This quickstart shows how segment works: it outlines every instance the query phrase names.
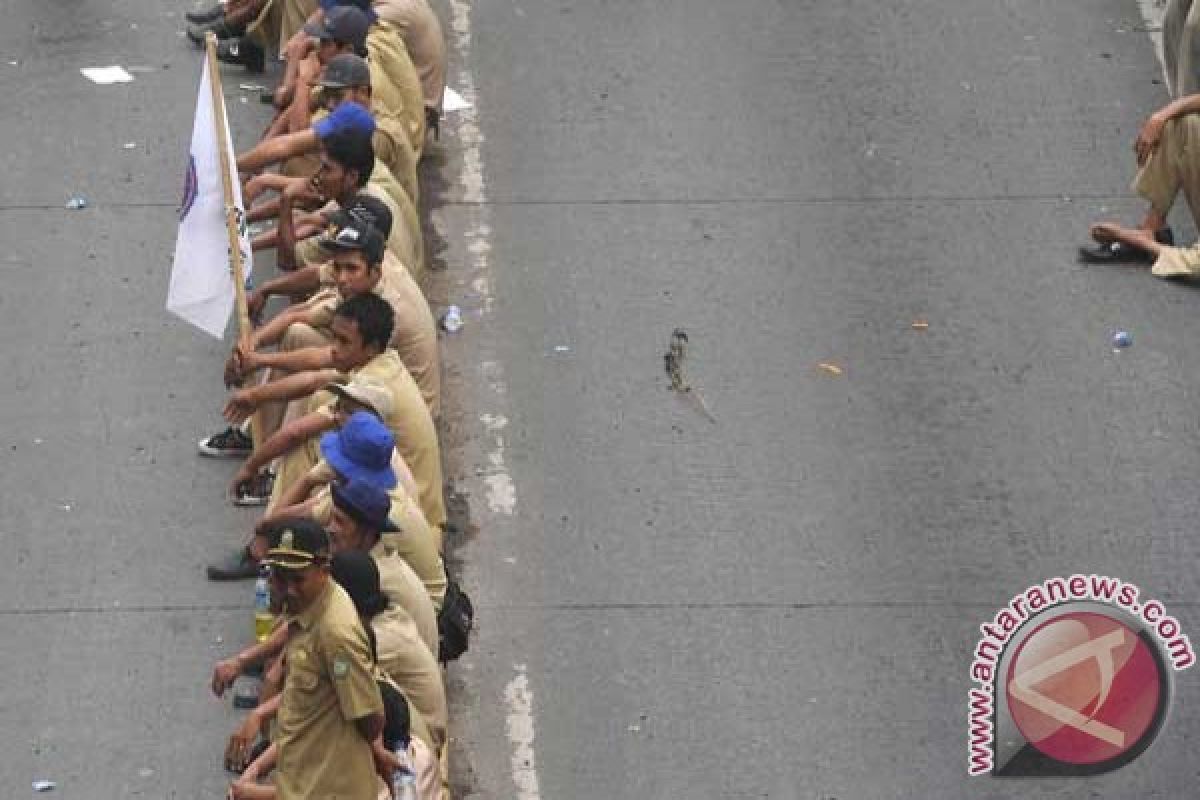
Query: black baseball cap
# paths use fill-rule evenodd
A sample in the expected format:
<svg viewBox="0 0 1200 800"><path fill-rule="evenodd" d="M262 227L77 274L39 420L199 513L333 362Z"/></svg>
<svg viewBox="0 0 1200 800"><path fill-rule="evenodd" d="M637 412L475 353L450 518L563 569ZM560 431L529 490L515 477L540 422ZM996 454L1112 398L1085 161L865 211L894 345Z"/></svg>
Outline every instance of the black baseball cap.
<svg viewBox="0 0 1200 800"><path fill-rule="evenodd" d="M320 87L338 89L356 87L371 87L371 74L366 60L356 54L348 53L343 53L336 56L325 65L322 75L318 83Z"/></svg>
<svg viewBox="0 0 1200 800"><path fill-rule="evenodd" d="M332 220L329 232L317 240L320 247L329 252L362 251L369 264L374 265L382 263L385 246L385 241L377 228L365 220L347 212L335 212L336 219Z"/></svg>
<svg viewBox="0 0 1200 800"><path fill-rule="evenodd" d="M350 6L338 6L325 12L322 21L307 24L303 28L304 32L321 40L332 40L339 43L352 45L355 51L359 53L365 52L365 42L370 23L369 17L359 8Z"/></svg>
<svg viewBox="0 0 1200 800"><path fill-rule="evenodd" d="M392 229L394 218L388 205L379 198L367 192L358 192L346 204L329 215L329 221L340 224L352 218L365 221L375 228L385 240L389 237Z"/></svg>

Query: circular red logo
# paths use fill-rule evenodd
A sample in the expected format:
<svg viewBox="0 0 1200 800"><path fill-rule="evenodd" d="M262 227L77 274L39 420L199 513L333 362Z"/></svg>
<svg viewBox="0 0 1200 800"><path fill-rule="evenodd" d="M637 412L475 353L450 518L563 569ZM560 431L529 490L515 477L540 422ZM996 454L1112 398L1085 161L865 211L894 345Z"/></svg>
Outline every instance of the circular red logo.
<svg viewBox="0 0 1200 800"><path fill-rule="evenodd" d="M1047 756L1067 764L1092 765L1140 752L1154 735L1165 711L1166 689L1159 657L1137 632L1119 620L1098 612L1069 612L1040 625L1022 641L1010 663L1004 686L1012 719L1028 743Z"/></svg>

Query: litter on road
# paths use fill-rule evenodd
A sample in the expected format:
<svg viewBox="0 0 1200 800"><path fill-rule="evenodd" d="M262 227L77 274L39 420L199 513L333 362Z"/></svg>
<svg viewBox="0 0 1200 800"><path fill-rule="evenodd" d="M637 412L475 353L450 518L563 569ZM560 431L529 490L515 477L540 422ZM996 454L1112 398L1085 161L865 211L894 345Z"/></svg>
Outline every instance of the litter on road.
<svg viewBox="0 0 1200 800"><path fill-rule="evenodd" d="M82 74L94 83L105 85L130 82L134 81L134 76L120 66L110 66L106 67L89 67L80 69Z"/></svg>
<svg viewBox="0 0 1200 800"><path fill-rule="evenodd" d="M844 372L842 368L836 364L828 362L821 362L816 366L822 371L830 375L837 376L841 376Z"/></svg>
<svg viewBox="0 0 1200 800"><path fill-rule="evenodd" d="M442 318L441 323L444 330L450 333L454 333L460 330L463 326L463 319L459 307L455 305L451 305L446 310Z"/></svg>
<svg viewBox="0 0 1200 800"><path fill-rule="evenodd" d="M464 98L460 94L450 87L446 87L444 91L443 102L443 111L447 113L468 109L472 107L471 103Z"/></svg>

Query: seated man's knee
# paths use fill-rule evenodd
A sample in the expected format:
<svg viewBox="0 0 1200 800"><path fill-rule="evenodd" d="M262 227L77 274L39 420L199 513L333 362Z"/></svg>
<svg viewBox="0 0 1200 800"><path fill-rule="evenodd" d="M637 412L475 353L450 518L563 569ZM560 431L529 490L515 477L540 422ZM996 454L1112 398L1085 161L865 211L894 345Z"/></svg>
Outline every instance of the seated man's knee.
<svg viewBox="0 0 1200 800"><path fill-rule="evenodd" d="M314 346L320 346L328 343L318 331L306 323L297 322L289 325L280 341L280 349L286 351L293 351Z"/></svg>

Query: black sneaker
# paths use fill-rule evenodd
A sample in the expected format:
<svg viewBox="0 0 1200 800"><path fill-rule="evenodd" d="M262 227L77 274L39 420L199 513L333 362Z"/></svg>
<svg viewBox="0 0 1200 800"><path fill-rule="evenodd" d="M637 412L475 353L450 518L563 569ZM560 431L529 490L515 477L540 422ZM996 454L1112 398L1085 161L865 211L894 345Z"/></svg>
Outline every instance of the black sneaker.
<svg viewBox="0 0 1200 800"><path fill-rule="evenodd" d="M198 442L198 450L201 455L212 457L244 457L250 455L253 451L253 442L250 436L237 427L229 427L223 431L208 437Z"/></svg>
<svg viewBox="0 0 1200 800"><path fill-rule="evenodd" d="M197 25L202 25L216 21L224 16L224 5L218 4L206 10L186 12L184 16L189 23Z"/></svg>
<svg viewBox="0 0 1200 800"><path fill-rule="evenodd" d="M275 477L274 473L268 470L260 472L251 479L240 484L237 488L232 500L234 505L246 507L265 506L270 498L274 483Z"/></svg>
<svg viewBox="0 0 1200 800"><path fill-rule="evenodd" d="M188 39L199 46L203 46L206 35L210 31L214 33L219 40L225 40L240 37L244 32L244 27L229 26L224 19L219 19L210 23L195 25L189 25L186 34Z"/></svg>
<svg viewBox="0 0 1200 800"><path fill-rule="evenodd" d="M265 69L265 51L247 37L223 40L217 43L217 59L225 63L243 65L250 73L262 73Z"/></svg>
<svg viewBox="0 0 1200 800"><path fill-rule="evenodd" d="M208 579L214 581L232 581L256 578L258 574L259 564L251 556L249 548L244 547L231 554L222 564L209 565L206 570Z"/></svg>

